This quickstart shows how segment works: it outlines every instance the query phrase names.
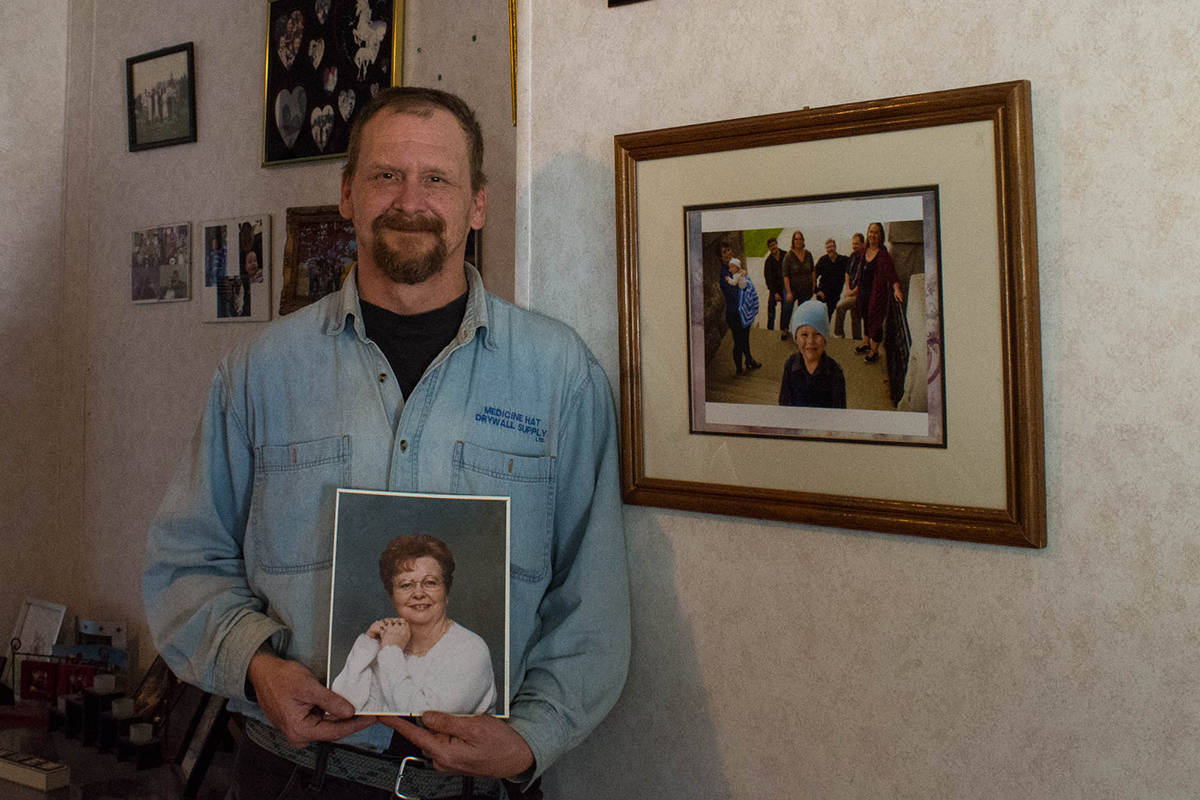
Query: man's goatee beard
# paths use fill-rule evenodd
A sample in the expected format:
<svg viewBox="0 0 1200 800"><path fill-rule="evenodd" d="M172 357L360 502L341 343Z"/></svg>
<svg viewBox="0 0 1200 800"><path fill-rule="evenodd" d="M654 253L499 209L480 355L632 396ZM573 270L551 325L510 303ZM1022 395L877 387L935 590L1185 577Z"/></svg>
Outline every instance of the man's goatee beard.
<svg viewBox="0 0 1200 800"><path fill-rule="evenodd" d="M432 249L421 255L407 257L390 249L380 240L376 238L372 250L372 256L377 267L393 282L411 285L422 283L440 272L443 267L447 254L445 243L439 239Z"/></svg>
<svg viewBox="0 0 1200 800"><path fill-rule="evenodd" d="M381 215L372 222L374 237L371 254L376 265L384 275L394 282L409 285L419 284L438 274L443 267L448 251L443 235L444 223L437 217L410 217L396 213ZM409 231L425 231L434 234L435 242L429 250L422 254L406 255L389 248L382 235L385 230Z"/></svg>

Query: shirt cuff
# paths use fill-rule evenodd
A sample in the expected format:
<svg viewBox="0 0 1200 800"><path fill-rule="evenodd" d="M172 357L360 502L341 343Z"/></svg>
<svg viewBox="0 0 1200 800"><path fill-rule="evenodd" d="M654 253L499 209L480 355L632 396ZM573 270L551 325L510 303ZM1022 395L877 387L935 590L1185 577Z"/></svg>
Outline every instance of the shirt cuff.
<svg viewBox="0 0 1200 800"><path fill-rule="evenodd" d="M256 612L247 615L226 636L217 655L215 673L217 685L217 693L235 699L242 699L252 702L257 702L248 676L249 662L262 645L270 640L272 650L278 654L286 650L287 629L280 623L265 615Z"/></svg>

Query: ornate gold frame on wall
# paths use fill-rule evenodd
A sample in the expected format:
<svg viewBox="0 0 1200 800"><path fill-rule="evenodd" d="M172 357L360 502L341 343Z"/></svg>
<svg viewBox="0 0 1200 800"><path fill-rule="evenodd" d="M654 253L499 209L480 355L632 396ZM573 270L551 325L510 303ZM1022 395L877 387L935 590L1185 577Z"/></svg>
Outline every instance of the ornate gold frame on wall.
<svg viewBox="0 0 1200 800"><path fill-rule="evenodd" d="M614 139L619 277L622 493L627 503L839 527L1025 547L1045 547L1046 529L1037 255L1030 87L1026 80L623 135ZM825 441L807 442L691 433L687 425L686 274L681 209L686 205L862 188L867 179L882 185L943 184L943 263L947 313L944 343L947 375L948 445L940 450Z"/></svg>

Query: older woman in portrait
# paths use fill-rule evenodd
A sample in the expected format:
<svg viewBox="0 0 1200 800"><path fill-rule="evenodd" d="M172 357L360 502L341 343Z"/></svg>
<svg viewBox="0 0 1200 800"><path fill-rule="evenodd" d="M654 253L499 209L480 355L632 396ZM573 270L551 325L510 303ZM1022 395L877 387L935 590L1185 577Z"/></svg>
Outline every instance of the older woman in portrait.
<svg viewBox="0 0 1200 800"><path fill-rule="evenodd" d="M860 308L863 318L866 343L856 351L867 353L864 360L869 364L879 359L878 350L883 338L883 326L887 316L889 297L894 297L897 302L903 303L903 295L893 261L884 243L884 231L881 223L873 222L867 227L866 248L863 254L863 275L860 279ZM870 273L869 288L865 283Z"/></svg>
<svg viewBox="0 0 1200 800"><path fill-rule="evenodd" d="M439 538L424 534L398 536L389 542L379 560L379 576L394 605L397 616L375 620L354 643L343 668L330 687L351 702L359 713L391 713L418 715L429 709L458 714L478 714L491 710L497 695L490 654L484 639L448 618L446 611L455 565L449 549Z"/></svg>

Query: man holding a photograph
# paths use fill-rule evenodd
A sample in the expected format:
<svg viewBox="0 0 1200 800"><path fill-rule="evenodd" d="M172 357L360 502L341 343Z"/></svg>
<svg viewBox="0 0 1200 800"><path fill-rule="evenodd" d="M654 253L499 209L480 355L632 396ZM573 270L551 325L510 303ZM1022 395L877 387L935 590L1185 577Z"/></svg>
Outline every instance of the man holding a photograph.
<svg viewBox="0 0 1200 800"><path fill-rule="evenodd" d="M457 97L435 90L399 87L382 90L355 120L342 179L340 211L355 224L359 261L340 290L274 324L223 360L212 382L203 419L150 530L143 586L148 618L157 649L181 678L231 699L230 707L249 718L234 774L234 797L274 796L300 781L322 797L392 797L400 758L423 755L434 767L425 778L446 783L420 796L538 796L537 779L556 757L579 743L613 706L624 682L629 654L628 579L617 470L617 439L611 393L602 369L573 330L489 295L463 255L468 231L482 227L486 208L482 136L472 111ZM352 704L324 686L335 488L511 496L510 668L514 690L509 719L425 713L419 726L401 717L355 717Z"/></svg>

